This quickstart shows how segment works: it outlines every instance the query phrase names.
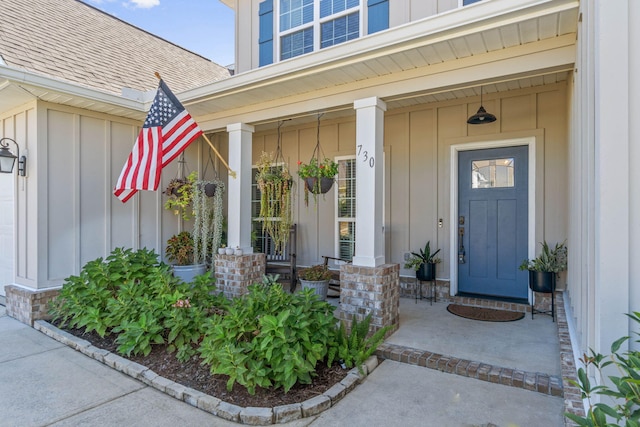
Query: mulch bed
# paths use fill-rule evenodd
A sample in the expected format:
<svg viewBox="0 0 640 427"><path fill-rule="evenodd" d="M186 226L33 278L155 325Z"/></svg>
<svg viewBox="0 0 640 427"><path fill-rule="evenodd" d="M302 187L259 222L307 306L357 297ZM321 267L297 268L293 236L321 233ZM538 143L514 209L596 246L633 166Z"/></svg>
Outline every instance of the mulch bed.
<svg viewBox="0 0 640 427"><path fill-rule="evenodd" d="M303 385L297 384L290 389L288 393L284 393L282 389L277 390L257 388L254 395L250 395L246 388L236 383L231 392L227 391L226 384L229 377L222 375L212 375L207 365L202 365L199 357L195 356L185 363L179 362L172 353L169 353L164 345L155 345L148 356L121 356L138 363L152 370L159 375L163 377L233 404L244 407L272 407L302 402L321 394L343 379L348 371L341 368L339 364L335 363L330 368L320 361L316 371L317 375L310 384ZM96 333L86 333L82 330L76 329L64 329L65 331L90 342L97 347L117 354L115 340L115 336L106 335L103 339Z"/></svg>

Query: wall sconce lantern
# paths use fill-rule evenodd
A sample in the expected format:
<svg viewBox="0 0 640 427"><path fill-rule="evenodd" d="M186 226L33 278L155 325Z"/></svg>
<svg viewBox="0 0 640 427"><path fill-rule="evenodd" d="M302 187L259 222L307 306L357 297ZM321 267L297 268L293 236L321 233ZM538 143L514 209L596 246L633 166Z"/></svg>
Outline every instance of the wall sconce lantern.
<svg viewBox="0 0 640 427"><path fill-rule="evenodd" d="M18 176L26 176L26 156L20 156L18 143L10 138L5 137L0 139L0 173L12 173L17 158L18 162ZM9 143L4 141L10 141L14 143L17 151L17 155L14 155L9 149Z"/></svg>
<svg viewBox="0 0 640 427"><path fill-rule="evenodd" d="M480 107L475 115L468 118L467 123L470 124L481 124L490 123L496 121L496 116L490 113L487 113L482 104L482 96L483 92L481 87L481 94Z"/></svg>

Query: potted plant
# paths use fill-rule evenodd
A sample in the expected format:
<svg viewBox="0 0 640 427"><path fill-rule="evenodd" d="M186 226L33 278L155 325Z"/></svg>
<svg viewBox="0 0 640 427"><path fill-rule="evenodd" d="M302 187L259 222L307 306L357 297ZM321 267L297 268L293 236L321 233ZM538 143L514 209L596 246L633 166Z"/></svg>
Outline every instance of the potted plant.
<svg viewBox="0 0 640 427"><path fill-rule="evenodd" d="M549 293L555 291L555 286L556 274L567 269L567 253L566 242L557 243L553 249L545 241L541 243L542 249L540 255L533 259L525 259L520 266L520 270L529 270L529 287L535 292Z"/></svg>
<svg viewBox="0 0 640 427"><path fill-rule="evenodd" d="M192 209L194 220L192 235L193 236L195 252L194 255L196 264L206 263L213 266L212 261L222 242L222 237L224 225L223 206L223 198L225 187L224 183L217 179L209 181L203 180L196 180L191 188L192 192ZM213 186L215 190L211 198L207 192Z"/></svg>
<svg viewBox="0 0 640 427"><path fill-rule="evenodd" d="M416 273L416 279L423 281L430 281L435 279L436 273L436 264L440 263L441 259L435 256L440 252L440 248L433 252L431 252L430 241L427 241L424 249L419 249L419 253L415 252L411 252L411 255L404 265L404 268L413 269Z"/></svg>
<svg viewBox="0 0 640 427"><path fill-rule="evenodd" d="M206 271L206 263L195 264L195 248L193 236L189 231L183 231L171 237L167 242L166 253L168 261L172 263L174 276L181 278L185 282L190 283L196 275L204 274Z"/></svg>
<svg viewBox="0 0 640 427"><path fill-rule="evenodd" d="M197 172L193 171L186 177L172 179L169 183L163 193L168 197L164 205L165 209L169 210L173 210L175 215L182 215L183 220L190 220L193 212L190 208L192 203L193 187L197 177Z"/></svg>
<svg viewBox="0 0 640 427"><path fill-rule="evenodd" d="M338 163L326 157L321 163L317 157L312 157L308 164L298 161L298 174L300 178L304 180L305 203L308 207L308 196L310 192L314 195L314 201L316 201L317 194L325 194L331 189L334 179L338 172Z"/></svg>
<svg viewBox="0 0 640 427"><path fill-rule="evenodd" d="M292 223L292 192L293 180L288 168L284 165L272 165L271 156L267 153L263 152L258 164L258 171L256 175L257 185L261 192L260 209L260 217L263 222L263 228L271 237L275 246L276 252L281 253L289 237Z"/></svg>
<svg viewBox="0 0 640 427"><path fill-rule="evenodd" d="M315 265L301 271L299 278L303 289L313 289L321 300L326 300L327 296L329 282L332 276L331 272L325 265L321 264L319 265Z"/></svg>

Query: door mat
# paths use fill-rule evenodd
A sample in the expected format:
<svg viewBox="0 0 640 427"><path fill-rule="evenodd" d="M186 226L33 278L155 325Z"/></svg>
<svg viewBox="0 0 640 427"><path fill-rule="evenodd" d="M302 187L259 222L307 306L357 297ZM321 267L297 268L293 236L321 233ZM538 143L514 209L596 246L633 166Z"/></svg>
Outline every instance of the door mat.
<svg viewBox="0 0 640 427"><path fill-rule="evenodd" d="M523 318L525 314L521 312L517 312L509 311L478 307L460 305L456 304L450 304L447 308L448 311L453 314L461 317L474 320L498 322L506 322L519 320Z"/></svg>

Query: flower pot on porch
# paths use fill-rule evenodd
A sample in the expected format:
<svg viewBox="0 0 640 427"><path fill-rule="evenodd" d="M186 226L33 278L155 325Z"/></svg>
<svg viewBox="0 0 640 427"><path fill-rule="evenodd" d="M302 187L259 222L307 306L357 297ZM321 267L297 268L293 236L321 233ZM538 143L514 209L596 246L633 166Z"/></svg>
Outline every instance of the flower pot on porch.
<svg viewBox="0 0 640 427"><path fill-rule="evenodd" d="M548 293L554 292L555 288L555 279L556 273L552 272L544 272L529 270L529 288L535 292Z"/></svg>
<svg viewBox="0 0 640 427"><path fill-rule="evenodd" d="M320 182L318 184L318 178L314 177L308 177L304 179L305 185L310 192L314 194L324 194L331 190L334 180L335 179L324 177L320 178Z"/></svg>
<svg viewBox="0 0 640 427"><path fill-rule="evenodd" d="M423 263L417 271L416 269L416 278L421 281L431 281L435 279L436 273L436 263Z"/></svg>
<svg viewBox="0 0 640 427"><path fill-rule="evenodd" d="M305 289L313 289L316 295L318 295L321 300L326 300L328 291L329 280L317 281L312 281L301 279L300 280L303 291Z"/></svg>
<svg viewBox="0 0 640 427"><path fill-rule="evenodd" d="M207 270L206 264L197 264L193 265L173 265L173 275L179 278L183 281L187 283L191 283L195 277L195 276L205 274Z"/></svg>

